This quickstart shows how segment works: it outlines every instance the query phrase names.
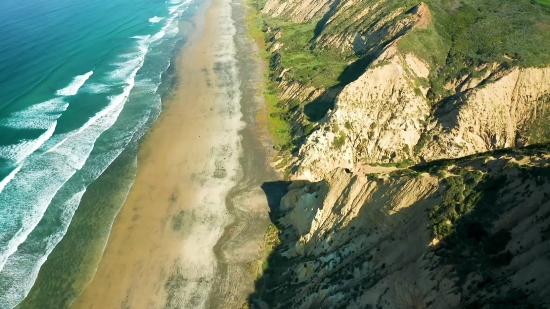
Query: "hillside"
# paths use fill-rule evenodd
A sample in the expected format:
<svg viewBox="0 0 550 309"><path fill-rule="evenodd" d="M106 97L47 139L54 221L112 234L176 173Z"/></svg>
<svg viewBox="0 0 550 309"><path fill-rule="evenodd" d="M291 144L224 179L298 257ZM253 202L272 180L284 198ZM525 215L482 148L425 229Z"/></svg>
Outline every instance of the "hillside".
<svg viewBox="0 0 550 309"><path fill-rule="evenodd" d="M270 267L258 283L259 291L250 298L254 307L287 308L540 308L550 303L550 277L545 275L550 269L550 154L547 147L480 155L455 161L447 160L390 173L370 173L371 167L361 167L354 170L336 169L319 182L297 181L292 183L274 214L281 242L269 259Z"/></svg>
<svg viewBox="0 0 550 309"><path fill-rule="evenodd" d="M279 245L269 257L269 267L257 284L258 292L249 299L252 307L267 308L539 308L550 304L548 281L542 274L549 268L548 215L550 119L550 5L544 1L478 1L428 0L424 2L388 0L256 0L249 18L269 67L265 96L268 102L269 124L279 154L273 163L292 181L278 208L274 206L272 219L278 229Z"/></svg>
<svg viewBox="0 0 550 309"><path fill-rule="evenodd" d="M283 1L272 0L257 4L262 11L271 71L270 91L278 97L276 111L270 115L289 124L283 128L291 132L279 144L280 149L297 152L294 174L306 177L317 177L337 166L352 167L356 162L377 163L416 163L443 158L455 158L479 152L549 141L547 120L550 88L550 45L541 42L550 42L550 10L547 6L527 1L505 1L497 7L486 1L430 1L423 3L411 1Z"/></svg>

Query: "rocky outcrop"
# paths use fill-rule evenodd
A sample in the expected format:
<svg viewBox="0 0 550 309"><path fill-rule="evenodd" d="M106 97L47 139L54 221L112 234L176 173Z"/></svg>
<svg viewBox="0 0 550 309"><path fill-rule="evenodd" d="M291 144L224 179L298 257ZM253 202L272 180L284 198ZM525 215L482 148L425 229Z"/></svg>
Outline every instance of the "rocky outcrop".
<svg viewBox="0 0 550 309"><path fill-rule="evenodd" d="M298 23L316 22L316 35L315 40L318 48L331 47L344 51L349 50L359 53L365 53L374 48L383 47L387 42L397 38L417 24L426 25L430 22L429 10L425 4L421 3L409 11L410 7L405 4L396 4L391 1L383 0L309 0L305 1L297 0L284 1L280 0L268 0L262 11L265 15L276 18L284 17Z"/></svg>
<svg viewBox="0 0 550 309"><path fill-rule="evenodd" d="M320 18L328 11L330 6L334 3L334 0L314 0L298 1L294 0L288 1L275 1L267 1L262 11L263 13L273 17L281 17L283 16L291 18L293 22L300 23L310 21L316 17Z"/></svg>
<svg viewBox="0 0 550 309"><path fill-rule="evenodd" d="M334 107L319 123L316 130L300 144L293 170L293 179L321 180L324 174L338 167L351 168L358 162L375 163L411 164L445 158L455 158L486 151L548 141L546 126L550 104L550 68L532 68L506 67L496 63L485 64L476 68L477 75L468 74L452 80L446 84L447 94L434 99L427 96L434 69L421 56L400 51L397 43L413 29L426 29L433 20L429 6L423 3L410 7L397 5L392 1L377 0L353 1L289 1L269 0L263 10L265 15L290 18L296 22L317 22L313 48L328 48L352 51L374 57L363 73L336 89L319 89L287 78L285 72L293 69L280 67L278 88L280 100L295 100L308 103L318 98L333 102ZM278 45L276 40L271 46ZM285 33L276 33L279 37Z"/></svg>
<svg viewBox="0 0 550 309"><path fill-rule="evenodd" d="M550 244L547 240L550 236L550 181L547 155L538 155L527 159L522 156L485 157L466 161L443 169L447 178L426 173L412 176L369 174L367 169L353 171L342 169L333 170L322 182L295 181L289 188L287 195L282 199L279 220L283 245L278 250L282 267L276 267L267 272L266 286L256 304L267 303L273 308L459 308L469 305L478 308L521 308L550 301L549 278L543 274L550 269ZM469 215L447 223L455 225L458 232L442 238L435 238L431 228L431 215L444 201L450 189L446 179L458 171L462 174L478 172L486 176L473 190L481 192L481 197ZM462 186L457 190L469 190Z"/></svg>
<svg viewBox="0 0 550 309"><path fill-rule="evenodd" d="M430 114L430 106L425 96L426 90L416 80L420 78L426 78L429 71L424 63L412 55L402 56L393 44L386 49L379 58L361 77L346 86L336 99L335 107L326 117L317 131L310 135L299 151L298 169L295 174L296 179L304 179L317 180L322 178L324 174L338 167L351 168L359 161L374 162L400 162L414 157L413 150L420 138Z"/></svg>
<svg viewBox="0 0 550 309"><path fill-rule="evenodd" d="M479 53L494 53L503 38L486 45L454 40L454 24L444 30L441 21L462 8L457 4L437 1L415 3L389 0L268 0L262 10L265 15L303 24L296 32L284 21L284 30L295 35L313 29L313 35L299 44L286 40L293 49L285 53L284 32L275 28L270 47L277 72L279 99L294 100L292 113L298 114L311 102L322 98L334 106L322 117L307 120L310 134L295 139L292 158L283 158L293 181L274 216L280 231L281 244L270 257L270 267L258 284L259 291L251 303L263 308L359 308L531 308L550 303L550 279L543 275L550 267L550 148L544 145L513 150L507 148L550 142L550 68L548 64L528 65L519 61L521 52L486 56ZM298 59L307 59L318 66L338 60L316 57L326 50L342 53L345 70L338 75L338 82L320 90L308 85L308 81L289 79L293 63L302 69L309 66ZM458 25L466 29L472 20L487 13L487 3L467 7L461 16L473 19ZM282 67L282 57L290 57L286 67ZM311 71L293 76L313 77ZM468 47L453 49L463 43ZM491 151L491 154L468 156Z"/></svg>
<svg viewBox="0 0 550 309"><path fill-rule="evenodd" d="M433 108L426 98L426 90L420 81L428 76L428 66L412 54L402 55L391 45L358 80L348 85L336 99L334 108L321 123L320 129L310 135L299 151L295 179L319 180L326 173L337 167L352 168L356 162L381 163L417 162L448 158L456 158L486 151L511 147L521 147L529 144L538 123L547 119L550 105L550 68L512 69L494 81L487 81L451 96Z"/></svg>
<svg viewBox="0 0 550 309"><path fill-rule="evenodd" d="M419 153L420 157L426 160L431 160L443 158L454 158L491 150L517 146L521 147L529 143L533 137L530 133L537 121L548 116L547 112L550 102L550 68L530 68L524 69L514 68L495 80L478 85L463 92L459 92L447 101L441 102L435 111L435 118L433 122L433 128L427 128L428 141Z"/></svg>

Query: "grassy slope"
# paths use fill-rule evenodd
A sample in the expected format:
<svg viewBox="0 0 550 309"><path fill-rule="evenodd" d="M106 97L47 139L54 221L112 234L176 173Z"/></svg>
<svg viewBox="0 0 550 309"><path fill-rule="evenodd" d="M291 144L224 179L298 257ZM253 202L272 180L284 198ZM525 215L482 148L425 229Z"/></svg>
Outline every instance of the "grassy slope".
<svg viewBox="0 0 550 309"><path fill-rule="evenodd" d="M508 67L517 65L524 67L542 66L550 64L550 44L544 44L550 41L550 9L546 6L538 3L550 3L550 0L502 0L496 6L492 0L468 0L460 2L448 0L425 0L432 12L433 21L427 29L414 29L399 41L399 48L406 52L412 52L425 59L433 67L432 84L435 94L442 94L444 82L467 74L481 74L474 69L482 64L495 62L502 63ZM280 51L283 67L292 69L287 75L303 84L323 88L335 85L348 64L363 55L322 48L316 47L313 39L315 35L318 19L302 24L297 24L284 19L272 19L264 17L265 22L272 28L281 30L281 38L277 40L285 45ZM387 0L357 21L352 17L360 14L367 6L372 6L381 0L364 0L347 8L333 21L324 28L320 34L337 35L362 32L380 21L393 12L402 9L401 14L381 24L382 28L389 27L407 16L407 11L420 2L416 1ZM367 40L366 45L367 49L388 43ZM264 3L257 3L257 7L262 8Z"/></svg>
<svg viewBox="0 0 550 309"><path fill-rule="evenodd" d="M286 121L278 116L282 111L278 104L278 100L275 91L273 90L272 83L269 78L269 71L267 64L269 61L270 55L266 50L264 29L265 29L264 21L261 15L259 6L263 7L263 3L259 1L250 1L249 5L251 8L246 15L249 34L259 47L260 55L264 60L265 65L264 72L264 81L265 83L263 96L266 102L267 114L267 126L276 148L280 149L291 142L291 133L290 124Z"/></svg>
<svg viewBox="0 0 550 309"><path fill-rule="evenodd" d="M524 0L500 0L497 6L490 0L464 1L460 5L453 1L437 0L426 0L433 17L432 23L428 29L415 29L398 42L398 47L405 52L412 52L426 60L432 66L431 83L431 90L432 100L450 94L445 92L443 86L448 81L467 75L475 76L482 74L475 69L485 63L501 63L504 69L512 66L529 67L537 67L550 65L550 10L534 1Z"/></svg>
<svg viewBox="0 0 550 309"><path fill-rule="evenodd" d="M291 79L296 80L305 85L311 85L317 88L327 88L338 84L338 78L343 72L349 62L357 59L353 53L342 53L328 48L320 49L316 48L312 45L316 23L312 22L301 24L296 24L292 22L281 19L271 19L265 18L266 22L269 26L281 31L281 37L278 41L284 45L278 52L281 56L282 66L291 70L286 74Z"/></svg>

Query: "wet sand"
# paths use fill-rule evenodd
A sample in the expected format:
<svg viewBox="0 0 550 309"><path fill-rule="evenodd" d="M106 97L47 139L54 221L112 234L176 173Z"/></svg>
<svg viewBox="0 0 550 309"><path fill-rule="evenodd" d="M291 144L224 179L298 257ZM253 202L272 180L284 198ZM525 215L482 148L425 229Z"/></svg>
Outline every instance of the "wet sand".
<svg viewBox="0 0 550 309"><path fill-rule="evenodd" d="M214 0L203 5L196 18L197 29L176 60L178 83L172 96L163 102L163 112L140 146L137 177L124 205L115 219L104 254L93 279L71 308L239 308L253 290L253 280L246 271L247 263L259 258L264 233L269 223L267 202L261 184L277 178L266 162L268 142L260 142L258 126L254 121L262 103L257 95L258 78L263 78L256 60L252 58L253 46L245 37L242 15L244 8L227 0ZM234 24L233 15L238 21Z"/></svg>

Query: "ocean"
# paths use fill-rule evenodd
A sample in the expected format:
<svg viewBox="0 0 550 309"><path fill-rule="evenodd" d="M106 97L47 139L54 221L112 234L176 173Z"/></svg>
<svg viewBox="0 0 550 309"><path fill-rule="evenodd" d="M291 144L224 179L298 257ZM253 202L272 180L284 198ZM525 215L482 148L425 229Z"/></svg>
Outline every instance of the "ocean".
<svg viewBox="0 0 550 309"><path fill-rule="evenodd" d="M130 188L136 173L136 158L139 141L161 113L163 96L169 93L174 82L169 68L176 51L185 44L187 33L181 30L182 23L190 21L198 4L189 0L26 0L2 0L0 4L0 308L68 308L92 277L106 243L111 225Z"/></svg>

